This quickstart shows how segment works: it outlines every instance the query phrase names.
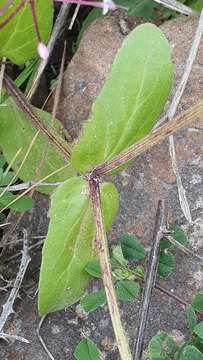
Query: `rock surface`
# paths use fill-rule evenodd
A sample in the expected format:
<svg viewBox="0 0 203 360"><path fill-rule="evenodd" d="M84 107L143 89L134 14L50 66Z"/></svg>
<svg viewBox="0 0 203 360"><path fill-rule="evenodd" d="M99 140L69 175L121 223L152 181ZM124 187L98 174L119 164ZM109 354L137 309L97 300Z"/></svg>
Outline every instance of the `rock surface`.
<svg viewBox="0 0 203 360"><path fill-rule="evenodd" d="M136 234L145 245L150 244L152 236L157 203L160 198L166 199L169 222L176 222L184 226L189 235L190 246L201 254L203 250L203 150L203 118L191 124L189 128L176 135L175 139L179 168L189 201L193 221L193 225L188 225L181 211L179 203L176 183L171 167L167 141L147 152L144 156L140 156L133 165L112 180L116 183L121 196L119 213L108 238L113 240L123 233L132 232ZM78 50L65 73L63 87L63 95L59 111L59 116L75 139L81 127L82 122L87 119L93 102L98 94L109 70L116 52L125 37L121 33L117 16L108 16L94 22L85 34ZM46 341L48 347L56 360L73 360L73 351L76 345L83 335L89 335L99 346L107 360L117 360L118 356L116 349L107 309L101 309L84 319L76 307L72 307L66 311L59 312L48 317L45 321L41 333ZM40 257L38 249L32 255L32 262L21 292L22 299L16 305L17 310L6 330L29 339L32 342L28 345L17 342L9 345L2 342L0 352L0 359L11 360L49 360L36 337L36 329L39 319L36 309L36 291ZM159 293L154 292L148 324L147 335L147 340L160 329L168 331L179 331L187 335L184 311L177 302ZM180 17L163 25L162 29L169 40L172 48L173 60L175 65L176 83L181 78L197 24L197 18ZM177 271L164 286L172 290L185 300L190 301L194 293L202 287L202 278L197 264L177 250ZM202 43L197 58L180 106L179 112L202 99L203 89L203 45ZM47 201L42 195L38 195L38 208L26 215L16 231L15 238L22 237L21 228L27 228L30 236L46 235L47 223L46 209ZM125 327L132 344L135 334L140 302L122 305L122 315ZM16 261L7 265L8 274L16 273ZM39 227L39 219L44 220L43 226ZM2 304L6 297L1 296ZM41 208L45 209L42 216Z"/></svg>

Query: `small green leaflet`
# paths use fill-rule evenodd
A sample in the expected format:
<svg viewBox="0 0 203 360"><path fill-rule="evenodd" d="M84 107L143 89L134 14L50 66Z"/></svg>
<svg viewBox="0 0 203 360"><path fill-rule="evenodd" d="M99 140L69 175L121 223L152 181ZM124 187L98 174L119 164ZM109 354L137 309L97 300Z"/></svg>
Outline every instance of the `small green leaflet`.
<svg viewBox="0 0 203 360"><path fill-rule="evenodd" d="M14 171L18 171L19 167L22 162L29 147L37 131L25 115L16 105L13 100L9 98L7 101L0 106L0 146L8 163L11 163L19 149L22 148L14 163L11 164ZM27 158L18 175L19 178L24 181L36 181L48 175L67 164L66 168L47 179L46 182L62 182L75 175L75 172L72 167L54 147L50 143L47 147L47 140L41 132L37 137L37 138ZM51 124L52 116L47 112L34 108L35 111L46 124ZM58 120L54 121L56 131L60 134L64 134L66 132ZM37 190L46 193L52 192L55 188L53 187L38 187ZM40 168L39 174L37 176L37 169ZM44 161L42 161L43 155L44 153ZM58 138L62 138L59 134Z"/></svg>
<svg viewBox="0 0 203 360"><path fill-rule="evenodd" d="M12 61L12 63L19 65L24 64L28 60L32 58L37 56L37 39L36 37L33 19L29 3L27 0L24 6L0 31L0 58L5 57ZM53 18L53 0L35 0L36 11L37 15L39 29L42 42L47 42L51 31ZM14 0L5 13L1 16L0 21L0 27L12 12L13 13L21 1L17 0ZM7 3L7 0L1 0L1 7Z"/></svg>
<svg viewBox="0 0 203 360"><path fill-rule="evenodd" d="M176 225L170 225L169 230L171 234L171 235L174 239L175 240L181 244L182 245L186 245L188 241L188 239L185 233L181 228L180 226Z"/></svg>
<svg viewBox="0 0 203 360"><path fill-rule="evenodd" d="M76 347L76 348L74 352L74 356L76 360L100 360L100 357L99 350L92 340L88 338L84 338Z"/></svg>
<svg viewBox="0 0 203 360"><path fill-rule="evenodd" d="M141 139L150 132L155 122L158 118L163 109L171 89L172 81L172 68L169 45L166 39L160 30L155 26L151 24L145 24L135 28L124 41L122 47L118 52L111 71L100 94L93 106L90 118L84 126L83 132L79 140L75 144L72 155L72 164L79 172L87 172L92 170L96 166L110 159Z"/></svg>
<svg viewBox="0 0 203 360"><path fill-rule="evenodd" d="M120 238L122 251L124 256L127 260L135 259L140 260L140 259L144 259L147 253L144 247L134 235L126 234Z"/></svg>
<svg viewBox="0 0 203 360"><path fill-rule="evenodd" d="M189 329L193 332L195 327L197 323L197 316L193 307L191 306L193 305L188 305L186 308L187 326L188 324Z"/></svg>
<svg viewBox="0 0 203 360"><path fill-rule="evenodd" d="M161 251L159 260L158 269L157 271L159 276L162 278L166 278L170 275L172 274L175 269L175 258L173 254L169 252L163 251Z"/></svg>
<svg viewBox="0 0 203 360"><path fill-rule="evenodd" d="M34 204L34 202L32 198L28 196L23 196L22 198L18 199L18 195L14 195L10 192L5 192L1 197L2 189L0 192L0 205L3 207L7 207L7 206L13 210L19 212L24 212L33 208ZM10 203L15 200L15 202L9 206Z"/></svg>
<svg viewBox="0 0 203 360"><path fill-rule="evenodd" d="M112 257L111 262L113 267L117 267L116 268L120 266L125 267L128 265L128 261L124 258L122 250L120 243L119 245L112 246Z"/></svg>
<svg viewBox="0 0 203 360"><path fill-rule="evenodd" d="M174 356L177 350L177 347L172 337L167 334L168 333L162 332L160 332L150 340L148 348L148 352L150 359L151 360L159 360L157 359L164 360L168 360L173 359Z"/></svg>
<svg viewBox="0 0 203 360"><path fill-rule="evenodd" d="M132 281L124 280L120 280L122 281L118 281L116 285L116 292L119 300L128 301L130 301L137 297L138 297L140 289L140 284Z"/></svg>
<svg viewBox="0 0 203 360"><path fill-rule="evenodd" d="M179 358L177 359L180 360L203 360L203 354L195 347L191 345L187 345L189 346L184 347L183 351L181 353Z"/></svg>
<svg viewBox="0 0 203 360"><path fill-rule="evenodd" d="M196 335L198 335L202 340L203 338L203 321L199 323L194 327L194 330L193 330Z"/></svg>
<svg viewBox="0 0 203 360"><path fill-rule="evenodd" d="M195 295L192 301L192 305L195 310L198 311L203 311L203 290L202 290L196 295Z"/></svg>
<svg viewBox="0 0 203 360"><path fill-rule="evenodd" d="M85 296L80 302L81 307L83 308L85 312L91 312L95 310L99 307L103 306L106 302L106 298L105 291L103 288L102 290L94 292L91 293Z"/></svg>
<svg viewBox="0 0 203 360"><path fill-rule="evenodd" d="M91 260L93 261L88 262L86 267L85 268L85 269L88 273L89 274L93 277L97 278L101 278L102 277L101 273L101 269L100 266L99 261L95 260Z"/></svg>
<svg viewBox="0 0 203 360"><path fill-rule="evenodd" d="M47 237L43 249L39 288L39 311L41 315L62 309L78 301L84 293L89 283L90 278L88 274L85 270L87 264L95 255L94 243L95 233L92 211L87 182L81 178L77 177L68 180L54 192L51 199L50 218L50 222ZM107 231L111 226L118 208L118 194L116 189L112 183L103 183L101 187L101 199L105 228Z"/></svg>

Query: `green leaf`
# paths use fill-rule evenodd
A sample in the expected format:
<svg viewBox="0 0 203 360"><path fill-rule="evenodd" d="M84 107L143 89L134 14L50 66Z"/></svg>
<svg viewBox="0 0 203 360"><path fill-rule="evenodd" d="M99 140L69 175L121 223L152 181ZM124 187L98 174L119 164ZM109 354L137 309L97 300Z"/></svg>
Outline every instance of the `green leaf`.
<svg viewBox="0 0 203 360"><path fill-rule="evenodd" d="M117 266L119 265L123 267L127 266L128 262L124 257L123 254L122 249L120 244L118 245L112 246L112 260L113 264Z"/></svg>
<svg viewBox="0 0 203 360"><path fill-rule="evenodd" d="M0 186L5 186L11 184L17 180L15 176L15 173L12 171L7 172L9 173L4 172L3 174L3 171L1 172L2 169L0 169Z"/></svg>
<svg viewBox="0 0 203 360"><path fill-rule="evenodd" d="M85 269L89 275L90 274L93 277L97 278L101 278L102 277L101 273L101 269L100 266L99 261L95 260L91 260L93 261L88 262L85 268Z"/></svg>
<svg viewBox="0 0 203 360"><path fill-rule="evenodd" d="M202 340L203 338L203 321L199 323L194 327L194 330L193 330L196 335L198 335Z"/></svg>
<svg viewBox="0 0 203 360"><path fill-rule="evenodd" d="M91 117L84 126L83 132L78 142L75 143L72 155L72 164L78 171L83 172L91 171L95 166L101 164L105 161L110 159L141 139L150 132L153 126L163 109L171 89L172 81L172 68L169 45L166 39L162 33L155 25L149 24L145 24L135 28L124 41L122 47L118 52L111 71L102 90L95 103L92 109Z"/></svg>
<svg viewBox="0 0 203 360"><path fill-rule="evenodd" d="M128 8L128 14L131 16L135 16L144 17L149 20L154 20L157 18L157 14L156 9L160 9L161 7L160 5L151 0L115 0L115 2L117 5L126 6L124 7Z"/></svg>
<svg viewBox="0 0 203 360"><path fill-rule="evenodd" d="M78 301L84 293L89 283L90 278L85 269L88 263L95 255L94 247L95 229L93 219L91 201L90 203L88 184L84 179L77 177L68 180L55 191L51 197L50 222L47 237L43 248L42 259L42 263L40 273L39 296L39 311L41 315L62 309ZM118 195L116 189L112 183L103 183L101 187L101 199L105 228L109 229L115 216L118 206Z"/></svg>
<svg viewBox="0 0 203 360"><path fill-rule="evenodd" d="M159 260L158 271L157 269L158 275L162 278L166 278L170 275L172 274L175 269L175 259L174 255L169 252L161 251Z"/></svg>
<svg viewBox="0 0 203 360"><path fill-rule="evenodd" d="M171 234L171 235L174 239L175 240L181 244L182 245L186 245L188 241L188 239L185 233L179 226L175 225L170 225L169 230Z"/></svg>
<svg viewBox="0 0 203 360"><path fill-rule="evenodd" d="M75 359L80 360L99 360L100 358L99 350L92 340L88 338L85 338L77 345L75 351L74 350L74 355Z"/></svg>
<svg viewBox="0 0 203 360"><path fill-rule="evenodd" d="M180 360L203 360L203 355L198 349L191 345L184 347L183 351L181 353L179 358L177 359Z"/></svg>
<svg viewBox="0 0 203 360"><path fill-rule="evenodd" d="M17 172L37 131L26 116L16 105L12 99L8 99L0 108L0 146L8 163L12 162L16 154L21 147L22 149L16 159L12 164L12 169ZM47 140L41 132L37 137L37 138L24 164L18 174L19 178L24 181L36 181L48 175L67 164L67 168L66 168L47 179L46 182L62 182L75 175L75 172L72 167L54 147L50 143L47 147ZM51 124L52 118L51 114L35 108L34 109L42 121L46 124ZM54 122L55 126L55 130L59 133L58 137L61 138L60 134L64 134L65 138L65 131L59 121L55 120ZM49 193L56 189L55 187L47 186L37 188L37 190L45 193ZM44 153L44 161L42 161L43 157ZM40 172L36 170L40 168Z"/></svg>
<svg viewBox="0 0 203 360"><path fill-rule="evenodd" d="M37 41L33 19L29 3L27 1L22 9L0 30L0 58L5 57L12 61L14 63L19 65L24 63L28 60L36 56L37 56ZM35 3L36 7L36 11L38 22L39 30L42 42L46 43L48 40L51 31L53 18L53 0L36 0ZM6 19L8 19L9 15L15 11L20 2L19 0L14 0L11 6L7 10L0 18L0 27ZM1 6L6 4L7 0L1 0Z"/></svg>
<svg viewBox="0 0 203 360"><path fill-rule="evenodd" d="M9 206L9 208L15 211L20 212L24 212L34 207L34 202L32 198L28 196L23 196L22 198L18 199L18 195L14 195L10 192L5 192L1 197L2 189L0 192L0 204L4 206L2 207L7 207L11 201L17 200L14 203Z"/></svg>
<svg viewBox="0 0 203 360"><path fill-rule="evenodd" d="M196 295L195 295L192 301L192 307L197 311L203 311L203 290L202 290Z"/></svg>
<svg viewBox="0 0 203 360"><path fill-rule="evenodd" d="M120 238L122 251L124 256L127 260L134 259L138 259L136 260L143 259L146 257L146 251L144 247L135 236L127 234L125 234Z"/></svg>
<svg viewBox="0 0 203 360"><path fill-rule="evenodd" d="M196 327L197 322L197 318L194 308L193 309L192 305L188 305L186 308L187 326L188 324L189 329L193 332L195 325Z"/></svg>
<svg viewBox="0 0 203 360"><path fill-rule="evenodd" d="M136 283L132 281L124 280L120 280L122 281L118 281L116 285L116 292L119 300L128 301L130 301L137 297L138 297L140 291L140 287L139 283Z"/></svg>
<svg viewBox="0 0 203 360"><path fill-rule="evenodd" d="M160 332L150 340L148 348L148 352L150 359L155 360L161 359L165 360L169 360L173 358L177 350L177 346L174 341L172 337L170 336L165 332Z"/></svg>
<svg viewBox="0 0 203 360"><path fill-rule="evenodd" d="M106 302L106 298L105 291L103 288L102 290L95 292L89 294L84 297L80 302L81 305L85 312L91 312L95 310L99 307L103 306Z"/></svg>
<svg viewBox="0 0 203 360"><path fill-rule="evenodd" d="M2 167L6 164L6 160L4 156L2 155L0 155L0 168L4 168Z"/></svg>

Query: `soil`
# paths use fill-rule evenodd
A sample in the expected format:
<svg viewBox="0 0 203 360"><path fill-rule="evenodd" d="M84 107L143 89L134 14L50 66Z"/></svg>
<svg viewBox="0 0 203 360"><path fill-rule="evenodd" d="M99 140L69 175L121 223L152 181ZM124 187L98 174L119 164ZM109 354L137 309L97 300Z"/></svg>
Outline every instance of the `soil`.
<svg viewBox="0 0 203 360"><path fill-rule="evenodd" d="M203 162L202 158L203 148L203 119L200 119L175 136L178 164L190 206L193 223L188 224L180 208L176 183L171 167L167 141L161 144L137 159L131 166L112 179L118 188L120 195L120 208L114 225L108 235L110 241L115 241L121 234L129 232L137 235L142 243L150 247L157 204L160 198L165 199L168 213L168 222L181 224L188 234L190 248L203 256ZM74 138L78 135L83 122L88 118L92 104L99 92L110 69L116 52L124 38L120 28L118 15L112 15L95 21L85 33L78 49L64 75L63 89L58 116ZM102 352L104 360L119 359L107 307L102 308L87 316L81 313L80 308L76 305L47 317L41 330L41 334L51 352L56 360L72 360L75 346L83 336L90 336L98 345ZM36 247L30 254L32 259L20 292L20 298L16 301L14 313L4 330L9 333L23 336L29 340L30 344L1 342L0 360L49 360L35 333L40 320L36 307L37 295L36 295L41 253L40 247ZM172 299L154 290L146 336L146 342L160 329L171 333L180 341L188 336L184 309ZM197 24L197 17L179 17L160 26L171 44L175 73L175 85L181 77ZM177 250L176 254L177 266L176 273L163 285L169 290L189 302L197 290L201 289L203 276L196 262ZM35 194L36 208L25 214L13 233L4 235L4 241L14 242L22 237L22 230L27 229L30 243L36 244L40 236L45 236L47 231L49 198L40 194ZM203 96L203 43L201 45L195 64L178 111L179 112L198 102ZM123 322L132 346L135 337L140 300L132 302L120 304ZM2 264L0 269L6 279L14 280L20 261L20 255ZM7 250L12 257L20 248L12 245ZM8 294L1 291L0 303L4 304ZM16 215L10 213L9 220L13 225L16 221ZM97 284L92 285L96 290Z"/></svg>

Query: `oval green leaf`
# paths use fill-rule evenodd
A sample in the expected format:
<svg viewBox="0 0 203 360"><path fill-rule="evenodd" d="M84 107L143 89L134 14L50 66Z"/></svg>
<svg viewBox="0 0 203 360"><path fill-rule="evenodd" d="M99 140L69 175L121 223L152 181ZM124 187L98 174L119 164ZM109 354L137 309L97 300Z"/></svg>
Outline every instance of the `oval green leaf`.
<svg viewBox="0 0 203 360"><path fill-rule="evenodd" d="M171 89L172 81L172 68L169 45L166 39L162 33L155 25L149 24L145 24L135 28L126 39L118 52L111 71L102 90L95 103L92 109L91 117L84 126L83 132L79 140L74 146L72 156L72 163L76 169L82 172L90 171L97 165L101 164L105 161L110 159L141 139L150 131L163 109L166 101Z"/></svg>
<svg viewBox="0 0 203 360"><path fill-rule="evenodd" d="M166 278L174 272L176 264L175 262L175 258L173 254L169 252L165 251L161 251L160 254L159 262L158 267L157 274L158 272L159 277L164 278Z"/></svg>
<svg viewBox="0 0 203 360"><path fill-rule="evenodd" d="M170 336L165 332L161 331L162 332L159 332L150 340L148 348L148 353L151 360L159 360L157 359L164 360L168 360L174 358L174 356L177 350L177 346L172 337Z"/></svg>
<svg viewBox="0 0 203 360"><path fill-rule="evenodd" d="M139 283L137 283L132 281L124 280L120 280L116 285L116 292L119 300L126 301L130 301L134 299L139 296L140 287Z"/></svg>
<svg viewBox="0 0 203 360"><path fill-rule="evenodd" d="M99 350L92 340L88 338L85 338L77 345L75 351L74 350L74 355L75 359L80 360L99 360L100 358Z"/></svg>
<svg viewBox="0 0 203 360"><path fill-rule="evenodd" d="M80 302L80 304L84 311L88 313L93 311L102 306L106 303L106 297L105 290L103 289L95 292L93 292L85 296Z"/></svg>
<svg viewBox="0 0 203 360"><path fill-rule="evenodd" d="M197 311L203 311L203 290L201 290L201 291L197 293L194 297L192 301L192 307Z"/></svg>
<svg viewBox="0 0 203 360"><path fill-rule="evenodd" d="M67 180L64 184L60 186L52 196L50 214L50 222L47 237L43 249L39 288L39 311L41 315L62 309L74 303L81 298L88 285L90 277L85 269L86 265L95 255L94 243L95 233L92 211L87 182L80 177ZM101 187L101 200L105 226L106 230L110 227L115 216L118 206L118 194L116 189L112 183L104 183Z"/></svg>
<svg viewBox="0 0 203 360"><path fill-rule="evenodd" d="M7 99L7 101L0 106L0 146L8 163L12 163L12 167L15 172L19 170L22 162L37 131L26 116L16 105L12 99ZM75 175L75 172L72 167L55 148L51 144L47 145L47 138L41 133L39 133L26 160L18 174L19 178L24 181L37 181L45 177L59 169L65 167L64 169L49 177L45 182L62 182ZM44 123L51 124L52 118L51 114L35 108L34 109ZM58 137L61 138L61 134L65 135L65 131L60 122L55 119L54 122L54 126L58 133ZM37 190L46 193L52 192L55 188L51 186L37 188ZM21 150L17 158L16 155L20 148Z"/></svg>
<svg viewBox="0 0 203 360"><path fill-rule="evenodd" d="M203 360L203 354L195 347L191 345L187 345L189 346L184 347L183 351L181 353L180 357L177 359L182 360Z"/></svg>
<svg viewBox="0 0 203 360"><path fill-rule="evenodd" d="M31 9L28 1L25 2L25 4L15 16L2 28L3 24L8 18L16 9L21 1L18 0L14 0L7 10L0 18L0 58L5 57L12 61L13 63L18 65L23 64L30 59L37 56L37 41ZM36 0L35 3L36 11L38 22L39 30L42 42L46 43L48 40L51 31L53 19L53 0ZM1 0L1 8L7 3L7 0Z"/></svg>
<svg viewBox="0 0 203 360"><path fill-rule="evenodd" d="M145 258L147 253L144 247L134 235L126 234L120 238L122 251L124 256L127 260L136 259L138 260L143 259Z"/></svg>
<svg viewBox="0 0 203 360"><path fill-rule="evenodd" d="M194 327L194 330L193 330L196 335L198 335L202 340L203 338L203 321L199 323Z"/></svg>

